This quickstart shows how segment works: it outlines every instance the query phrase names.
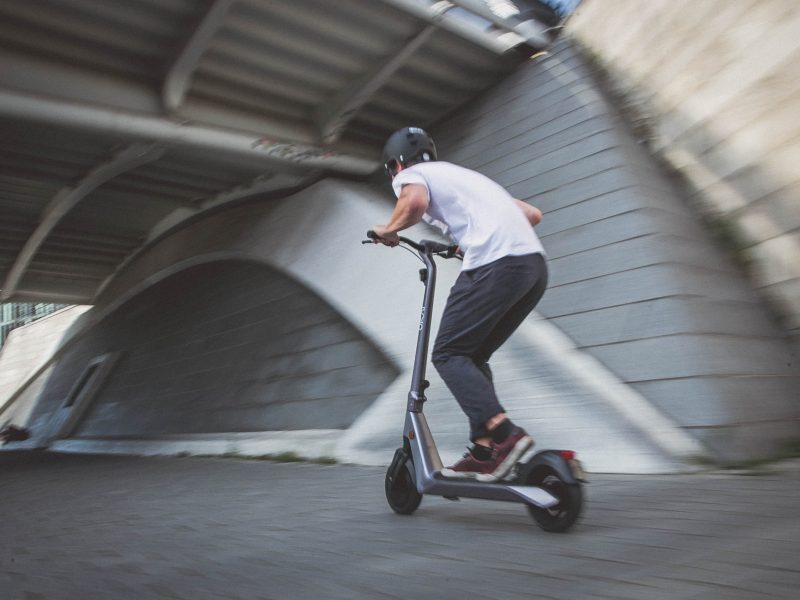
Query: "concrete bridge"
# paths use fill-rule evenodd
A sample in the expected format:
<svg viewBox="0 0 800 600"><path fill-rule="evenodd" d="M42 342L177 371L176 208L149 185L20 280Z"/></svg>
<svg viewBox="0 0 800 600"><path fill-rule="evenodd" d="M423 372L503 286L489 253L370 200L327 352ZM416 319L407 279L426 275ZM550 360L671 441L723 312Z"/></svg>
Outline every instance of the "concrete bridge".
<svg viewBox="0 0 800 600"><path fill-rule="evenodd" d="M360 246L363 233L392 210L391 192L375 171L380 142L393 128L415 122L431 129L443 158L482 171L545 212L539 230L551 264L551 286L537 312L495 357L497 386L509 411L544 445L576 448L593 472L667 472L685 470L705 461L735 462L775 456L797 440L799 374L795 338L778 324L751 281L704 226L683 192L646 150L570 34L555 41L540 21L486 14L475 2L457 2L441 14L433 4L401 1L308 3L214 3L201 15L167 4L140 13L128 25L162 37L158 47L128 45L118 15L84 15L77 4L38 16L19 3L2 8L17 33L5 35L7 68L0 69L0 109L8 174L2 181L3 299L90 303L56 342L40 345L43 324L14 332L0 358L5 370L21 359L0 400L0 422L30 427L32 439L12 446L87 452L297 454L368 464L385 464L398 442L421 293L413 258L402 251ZM428 415L446 460L457 456L466 437L460 412L433 371ZM440 286L444 294L457 266L444 263ZM76 58L67 65L57 54L68 45ZM410 235L430 237L436 234L419 225ZM69 37L72 29L86 33L81 42ZM492 27L475 28L476 17Z"/></svg>

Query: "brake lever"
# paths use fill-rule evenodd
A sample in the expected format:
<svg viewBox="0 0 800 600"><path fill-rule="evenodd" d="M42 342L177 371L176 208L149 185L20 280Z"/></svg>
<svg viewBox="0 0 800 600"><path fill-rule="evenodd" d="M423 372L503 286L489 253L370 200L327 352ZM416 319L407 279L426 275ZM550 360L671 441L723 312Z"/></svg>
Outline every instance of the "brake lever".
<svg viewBox="0 0 800 600"><path fill-rule="evenodd" d="M446 251L436 253L437 256L447 259L454 258L458 258L459 260L463 260L463 256L458 253L459 248L456 244L448 247Z"/></svg>

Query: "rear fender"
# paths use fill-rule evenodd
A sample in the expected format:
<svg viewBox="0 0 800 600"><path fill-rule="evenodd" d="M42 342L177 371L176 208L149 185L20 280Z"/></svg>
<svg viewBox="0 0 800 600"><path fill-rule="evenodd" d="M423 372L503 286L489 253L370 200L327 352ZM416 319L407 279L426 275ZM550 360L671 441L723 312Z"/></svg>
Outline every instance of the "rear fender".
<svg viewBox="0 0 800 600"><path fill-rule="evenodd" d="M575 465L570 465L570 462L562 456L559 450L545 450L535 454L525 463L520 467L520 481L527 481L529 475L536 469L543 466L552 468L565 483L572 484L577 484L584 481L582 468L580 468L580 462ZM576 472L580 474L576 478Z"/></svg>

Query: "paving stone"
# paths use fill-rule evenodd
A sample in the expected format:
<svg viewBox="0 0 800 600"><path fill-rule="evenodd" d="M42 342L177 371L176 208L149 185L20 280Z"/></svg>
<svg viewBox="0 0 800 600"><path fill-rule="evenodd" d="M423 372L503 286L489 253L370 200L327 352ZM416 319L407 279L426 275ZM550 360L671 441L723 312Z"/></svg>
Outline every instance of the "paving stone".
<svg viewBox="0 0 800 600"><path fill-rule="evenodd" d="M0 492L0 587L3 599L248 599L387 599L402 598L459 599L474 597L661 599L722 598L726 599L795 598L800 579L800 509L796 500L800 471L797 465L753 477L721 473L668 476L592 476L585 515L567 535L548 534L537 528L521 505L470 500L455 503L427 497L413 517L392 514L383 497L383 468L203 458L138 458L2 452L0 464L4 477Z"/></svg>

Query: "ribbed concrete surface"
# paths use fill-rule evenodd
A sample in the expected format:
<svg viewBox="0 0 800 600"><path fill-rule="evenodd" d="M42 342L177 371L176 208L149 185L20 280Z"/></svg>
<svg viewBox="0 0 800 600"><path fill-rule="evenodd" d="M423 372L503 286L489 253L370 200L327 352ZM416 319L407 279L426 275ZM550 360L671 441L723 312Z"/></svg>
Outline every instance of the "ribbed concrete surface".
<svg viewBox="0 0 800 600"><path fill-rule="evenodd" d="M544 211L544 219L537 228L550 260L550 284L538 310L582 348L689 431L723 460L735 461L778 453L800 436L797 391L800 387L800 356L743 273L702 224L692 205L632 134L632 130L597 81L590 63L566 37L546 55L535 59L474 102L469 103L434 129L441 157L484 172ZM602 2L590 2L588 7L607 12ZM657 2L662 7L678 12L673 3ZM626 28L617 18L606 24Z"/></svg>
<svg viewBox="0 0 800 600"><path fill-rule="evenodd" d="M618 0L614 3L586 0L567 28L600 59L610 72L616 86L626 91L635 110L646 120L648 141L689 181L694 192L692 200L728 233L750 265L752 280L783 317L783 325L800 339L800 178L796 167L800 146L798 78L800 74L800 14L793 3L782 0L761 0L755 3L712 0L697 3L686 0L652 0L644 6L636 0Z"/></svg>

